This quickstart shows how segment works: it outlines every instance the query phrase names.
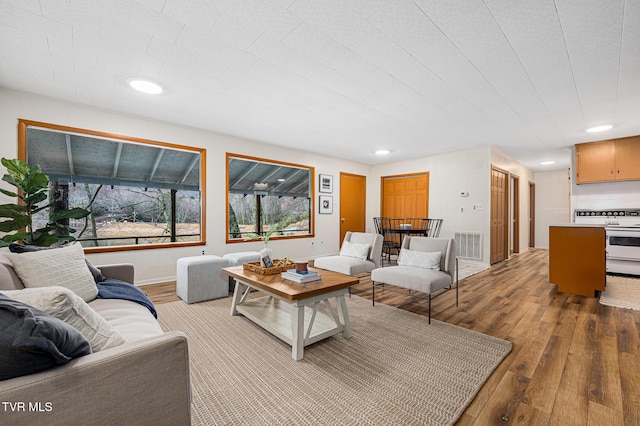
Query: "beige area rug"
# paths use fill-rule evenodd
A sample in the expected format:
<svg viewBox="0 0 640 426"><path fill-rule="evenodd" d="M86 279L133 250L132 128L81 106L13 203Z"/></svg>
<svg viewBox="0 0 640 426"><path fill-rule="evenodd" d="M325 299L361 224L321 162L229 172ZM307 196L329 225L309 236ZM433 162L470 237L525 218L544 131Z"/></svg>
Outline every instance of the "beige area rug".
<svg viewBox="0 0 640 426"><path fill-rule="evenodd" d="M372 307L370 301L354 296L347 302L353 333L352 339L335 336L305 348L304 359L296 363L291 357L291 347L282 342L241 316L230 317L230 298L188 305L181 301L156 305L160 322L165 330L182 330L188 335L191 367L193 397L192 414L194 425L383 425L445 425L454 423L473 399L488 377L513 348L510 342L433 320L430 327L425 317L380 304Z"/></svg>
<svg viewBox="0 0 640 426"><path fill-rule="evenodd" d="M640 279L636 278L623 277L619 276L612 276L608 275L606 279L606 286L605 290L600 297L600 303L604 305L636 310L640 310Z"/></svg>

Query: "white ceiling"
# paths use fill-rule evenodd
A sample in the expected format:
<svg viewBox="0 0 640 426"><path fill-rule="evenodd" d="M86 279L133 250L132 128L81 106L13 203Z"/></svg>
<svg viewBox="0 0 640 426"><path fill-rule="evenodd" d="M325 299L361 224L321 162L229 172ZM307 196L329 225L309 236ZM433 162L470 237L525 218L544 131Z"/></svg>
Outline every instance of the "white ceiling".
<svg viewBox="0 0 640 426"><path fill-rule="evenodd" d="M546 170L538 162L554 158L552 169L569 167L571 144L640 134L640 0L108 0L0 0L0 86L118 111L374 164L492 145L535 171ZM165 85L166 93L154 96L133 92L125 81L134 76L153 79ZM609 122L614 128L606 133L587 134L585 128ZM373 151L384 147L393 151L387 157L374 156Z"/></svg>

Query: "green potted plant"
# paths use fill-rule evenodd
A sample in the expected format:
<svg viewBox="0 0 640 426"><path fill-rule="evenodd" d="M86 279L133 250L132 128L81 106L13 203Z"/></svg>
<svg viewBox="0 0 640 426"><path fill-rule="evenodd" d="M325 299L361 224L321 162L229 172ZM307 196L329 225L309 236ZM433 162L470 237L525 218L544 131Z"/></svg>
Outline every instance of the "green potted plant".
<svg viewBox="0 0 640 426"><path fill-rule="evenodd" d="M248 239L252 240L259 239L264 243L264 247L260 252L260 260L261 266L266 267L271 267L265 263L265 259L267 262L271 262L271 258L272 250L267 246L270 238L272 234L278 231L278 227L274 226L267 231L264 235L252 234L248 235Z"/></svg>
<svg viewBox="0 0 640 426"><path fill-rule="evenodd" d="M18 203L4 204L0 205L0 223L0 232L6 233L0 239L0 247L4 247L13 242L21 242L28 245L49 246L60 241L72 241L76 239L70 235L76 231L60 221L68 219L80 219L89 215L90 211L78 207L69 209L57 208L48 218L46 225L34 230L34 215L41 211L56 206L56 201L51 201L42 205L48 198L48 192L50 180L48 176L41 172L38 165L31 166L21 160L1 158L1 164L8 170L1 180L15 187L16 192L0 188L1 193L10 197L17 197Z"/></svg>

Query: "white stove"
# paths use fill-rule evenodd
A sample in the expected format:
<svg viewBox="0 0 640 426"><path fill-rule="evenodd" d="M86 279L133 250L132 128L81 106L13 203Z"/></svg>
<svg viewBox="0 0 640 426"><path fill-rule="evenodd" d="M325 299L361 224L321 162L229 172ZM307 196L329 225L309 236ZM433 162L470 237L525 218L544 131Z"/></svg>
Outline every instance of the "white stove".
<svg viewBox="0 0 640 426"><path fill-rule="evenodd" d="M598 224L615 226L634 227L640 227L640 209L618 209L596 210L577 210L574 211L574 222L578 224Z"/></svg>
<svg viewBox="0 0 640 426"><path fill-rule="evenodd" d="M581 224L603 225L605 227L606 239L605 254L607 274L620 274L640 276L640 209L610 209L608 210L575 210L574 215L574 223Z"/></svg>
<svg viewBox="0 0 640 426"><path fill-rule="evenodd" d="M607 274L620 274L640 276L640 209L610 209L608 210L575 210L574 215L574 221L578 224L601 224L605 227L606 239L605 254Z"/></svg>

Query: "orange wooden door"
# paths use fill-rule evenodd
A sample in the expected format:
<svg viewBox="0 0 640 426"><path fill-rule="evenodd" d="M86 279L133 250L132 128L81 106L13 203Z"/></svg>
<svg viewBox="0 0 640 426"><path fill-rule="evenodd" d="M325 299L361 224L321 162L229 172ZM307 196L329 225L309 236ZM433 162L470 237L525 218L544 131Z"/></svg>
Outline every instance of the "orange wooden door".
<svg viewBox="0 0 640 426"><path fill-rule="evenodd" d="M366 177L364 176L340 172L340 246L347 231L358 232L365 232L366 228Z"/></svg>
<svg viewBox="0 0 640 426"><path fill-rule="evenodd" d="M491 214L490 247L490 263L493 264L506 259L507 247L508 203L508 185L507 181L508 177L505 172L492 168L491 175Z"/></svg>
<svg viewBox="0 0 640 426"><path fill-rule="evenodd" d="M512 228L512 241L513 245L512 250L513 253L519 253L519 247L520 243L519 239L520 229L519 218L520 214L519 201L520 196L519 193L519 177L512 175L512 192L513 196L512 201L512 221L513 219Z"/></svg>
<svg viewBox="0 0 640 426"><path fill-rule="evenodd" d="M535 183L529 181L529 247L535 247Z"/></svg>
<svg viewBox="0 0 640 426"><path fill-rule="evenodd" d="M388 176L382 178L382 197L381 216L393 218L428 218L428 202L429 172L419 174L413 175Z"/></svg>

